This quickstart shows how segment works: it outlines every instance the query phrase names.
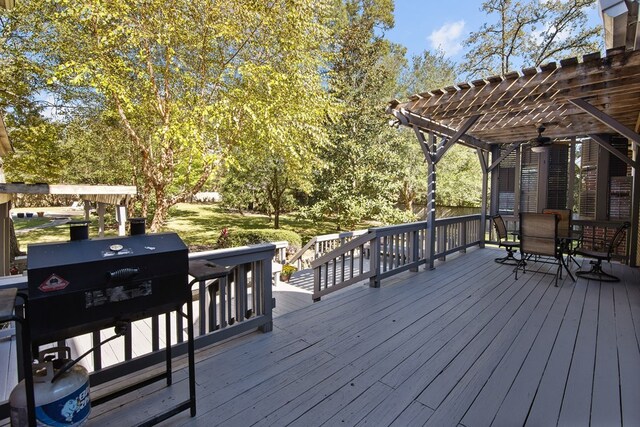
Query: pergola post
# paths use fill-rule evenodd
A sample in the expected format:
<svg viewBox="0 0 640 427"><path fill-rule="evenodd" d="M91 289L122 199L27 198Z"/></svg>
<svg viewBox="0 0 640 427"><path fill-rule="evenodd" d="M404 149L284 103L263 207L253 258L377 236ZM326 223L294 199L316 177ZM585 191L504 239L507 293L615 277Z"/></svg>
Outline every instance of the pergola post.
<svg viewBox="0 0 640 427"><path fill-rule="evenodd" d="M429 132L429 140L426 141L422 132L416 124L412 125L417 138L428 164L428 193L427 216L428 231L427 236L427 245L429 262L427 268L434 269L435 254L436 248L436 231L435 227L436 215L436 166L449 149L464 136L468 129L472 127L482 115L472 115L463 122L461 126L450 139L446 140L438 147L436 143L434 132Z"/></svg>
<svg viewBox="0 0 640 427"><path fill-rule="evenodd" d="M435 239L435 222L436 218L435 213L436 206L435 202L436 190L436 145L435 136L431 131L428 135L428 142L425 138L423 134L418 127L414 125L413 127L416 137L425 157L427 164L427 207L426 218L427 222L426 245L428 261L424 269L434 269Z"/></svg>
<svg viewBox="0 0 640 427"><path fill-rule="evenodd" d="M106 208L106 204L99 202L98 201L96 210L98 215L98 231L99 237L104 237L105 227L104 217Z"/></svg>
<svg viewBox="0 0 640 427"><path fill-rule="evenodd" d="M10 238L0 238L0 276L10 275ZM5 236L10 236L10 201L5 203L0 203L0 235Z"/></svg>
<svg viewBox="0 0 640 427"><path fill-rule="evenodd" d="M433 153L427 157L428 169L427 167L428 184L427 219L428 228L427 237L428 258L429 258L426 268L433 270L434 268L436 240L436 226L435 228L436 214L436 163L433 158ZM434 133L429 133L429 140L428 144L429 152L434 153L436 144Z"/></svg>
<svg viewBox="0 0 640 427"><path fill-rule="evenodd" d="M629 262L631 266L636 267L640 265L640 255L638 252L638 247L640 238L639 234L640 220L640 173L637 166L631 170L633 179L632 184L631 222L630 233L631 238L630 241L630 258ZM638 165L640 161L640 149L638 144L633 144L633 149L632 154L635 164Z"/></svg>
<svg viewBox="0 0 640 427"><path fill-rule="evenodd" d="M491 187L490 210L490 215L493 216L499 213L498 211L499 201L499 177L497 172L497 168L493 167L489 169L491 174ZM492 146L490 151L491 155L491 160L495 163L499 158L499 146Z"/></svg>
<svg viewBox="0 0 640 427"><path fill-rule="evenodd" d="M127 211L126 206L121 205L117 205L119 206L116 206L116 215L118 223L118 235L123 237L126 233L125 229L126 231Z"/></svg>
<svg viewBox="0 0 640 427"><path fill-rule="evenodd" d="M485 248L486 232L486 218L487 204L488 182L488 175L487 158L484 153L481 149L477 149L477 153L479 160L482 172L482 187L481 210L480 231L479 229L480 237L480 248Z"/></svg>
<svg viewBox="0 0 640 427"><path fill-rule="evenodd" d="M575 136L571 138L571 142L569 146L570 153L569 154L568 177L568 185L567 208L573 212L575 203L574 193L575 189L575 175L576 167L575 163L576 157L576 138Z"/></svg>

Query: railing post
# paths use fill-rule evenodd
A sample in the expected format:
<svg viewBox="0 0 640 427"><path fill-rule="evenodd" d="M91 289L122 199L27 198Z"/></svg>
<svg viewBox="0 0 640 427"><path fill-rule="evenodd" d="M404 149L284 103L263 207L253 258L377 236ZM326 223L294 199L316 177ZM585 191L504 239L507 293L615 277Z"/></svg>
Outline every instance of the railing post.
<svg viewBox="0 0 640 427"><path fill-rule="evenodd" d="M260 279L260 283L256 283L262 289L262 301L257 303L262 305L263 310L262 314L270 319L269 321L259 327L260 331L265 332L269 332L273 330L272 309L273 302L272 293L272 264L269 259L261 261L262 267L262 273Z"/></svg>
<svg viewBox="0 0 640 427"><path fill-rule="evenodd" d="M370 287L379 288L380 286L380 280L379 276L380 272L380 240L376 235L371 242L371 253L369 261L370 261L370 271L373 271L374 273L370 279Z"/></svg>
<svg viewBox="0 0 640 427"><path fill-rule="evenodd" d="M437 242L437 252L446 252L447 248L446 241L447 243L448 231L448 226L445 225L445 226L440 227L441 231L438 235ZM442 256L438 258L438 259L442 261L446 261L446 257L447 256L443 255Z"/></svg>
<svg viewBox="0 0 640 427"><path fill-rule="evenodd" d="M319 293L321 288L321 282L320 284L321 278L321 266L320 266L313 268L314 280L314 293ZM318 302L322 299L319 297L313 299L313 302Z"/></svg>
<svg viewBox="0 0 640 427"><path fill-rule="evenodd" d="M428 221L426 233L426 243L427 241L426 250L427 250L426 257L428 259L428 263L426 264L425 269L434 270L435 254L435 221Z"/></svg>
<svg viewBox="0 0 640 427"><path fill-rule="evenodd" d="M466 247L467 243L466 236L467 221L465 219L459 226L459 244L463 246L460 251L460 253L466 253Z"/></svg>
<svg viewBox="0 0 640 427"><path fill-rule="evenodd" d="M411 236L409 244L411 257L410 262L416 263L415 267L411 268L410 271L414 272L418 272L419 250L419 230L415 230L410 233Z"/></svg>

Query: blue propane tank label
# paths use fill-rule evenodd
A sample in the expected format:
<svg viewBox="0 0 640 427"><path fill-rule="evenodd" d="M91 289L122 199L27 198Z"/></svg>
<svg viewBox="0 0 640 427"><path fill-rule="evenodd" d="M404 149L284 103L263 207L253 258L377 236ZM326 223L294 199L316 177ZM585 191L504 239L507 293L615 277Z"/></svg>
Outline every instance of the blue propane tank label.
<svg viewBox="0 0 640 427"><path fill-rule="evenodd" d="M89 387L88 380L83 386L63 398L56 401L36 407L36 415L37 423L52 427L63 426L67 427L71 426L75 426L83 422L89 416L90 410Z"/></svg>
<svg viewBox="0 0 640 427"><path fill-rule="evenodd" d="M61 399L36 407L36 423L40 426L48 426L55 427L62 426L67 427L80 425L86 420L91 410L91 403L89 399L89 380L83 386ZM24 423L19 423L15 425L27 425L27 408L21 408L17 412L15 408L11 408L12 425L16 418L24 421Z"/></svg>

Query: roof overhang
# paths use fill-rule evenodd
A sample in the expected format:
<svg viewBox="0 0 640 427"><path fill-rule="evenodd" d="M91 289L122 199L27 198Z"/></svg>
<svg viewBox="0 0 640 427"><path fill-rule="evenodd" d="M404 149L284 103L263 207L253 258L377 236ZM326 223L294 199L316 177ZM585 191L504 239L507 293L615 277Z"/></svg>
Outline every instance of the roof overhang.
<svg viewBox="0 0 640 427"><path fill-rule="evenodd" d="M605 40L605 47L610 48L620 46L624 46L631 51L640 48L640 33L638 24L639 18L639 13L640 0L599 0L603 24Z"/></svg>
<svg viewBox="0 0 640 427"><path fill-rule="evenodd" d="M400 124L438 134L453 133L472 116L481 116L468 130L462 143L484 149L491 144L501 144L526 141L536 138L538 125L546 126L545 136L561 138L613 132L610 124L602 121L573 100L582 100L611 120L637 134L640 127L640 50L630 51L620 48L609 50L604 58L598 53L586 55L581 58L572 58L534 68L528 68L502 76L496 76L418 94L403 102L395 100L390 102L387 111L395 116Z"/></svg>

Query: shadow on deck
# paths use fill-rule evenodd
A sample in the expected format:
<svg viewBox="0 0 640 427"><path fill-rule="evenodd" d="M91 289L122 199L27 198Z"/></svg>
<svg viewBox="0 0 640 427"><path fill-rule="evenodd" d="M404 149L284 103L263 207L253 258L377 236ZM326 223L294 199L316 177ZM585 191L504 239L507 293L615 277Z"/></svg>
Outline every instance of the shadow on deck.
<svg viewBox="0 0 640 427"><path fill-rule="evenodd" d="M281 292L300 293L300 306L275 318L273 333L250 333L197 352L197 417L189 418L187 411L165 421L164 425L240 426L391 425L477 426L494 425L640 425L640 270L616 264L609 267L624 280L615 284L565 278L557 288L552 275L540 274L550 266L533 264L516 282L511 267L492 262L503 251L478 249L438 265L434 271L408 272L376 289L358 284L311 305L309 293L295 289L296 278ZM172 387L156 384L93 409L90 426L132 425L151 416L170 401L181 399L187 394L186 368L177 371ZM302 271L298 284L304 290Z"/></svg>

